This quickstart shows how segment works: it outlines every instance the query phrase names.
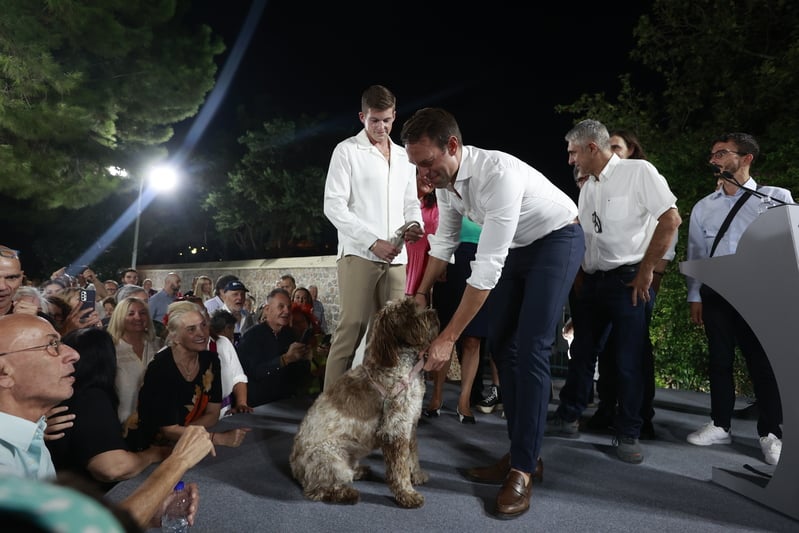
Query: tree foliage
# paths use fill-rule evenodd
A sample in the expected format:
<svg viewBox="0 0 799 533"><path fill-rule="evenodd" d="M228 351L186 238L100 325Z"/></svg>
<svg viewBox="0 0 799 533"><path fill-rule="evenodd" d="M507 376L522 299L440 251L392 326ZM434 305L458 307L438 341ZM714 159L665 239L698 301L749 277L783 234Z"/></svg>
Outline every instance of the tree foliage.
<svg viewBox="0 0 799 533"><path fill-rule="evenodd" d="M304 155L307 146L293 121L277 119L263 123L262 130L248 132L238 140L246 149L246 153L234 170L228 174L228 181L210 192L203 206L211 212L218 231L231 237L240 248L256 256L269 255L270 250L284 250L288 246L300 246L304 243L316 241L322 232L325 221L321 206L325 174L322 168L308 164Z"/></svg>
<svg viewBox="0 0 799 533"><path fill-rule="evenodd" d="M794 98L799 91L799 5L788 0L653 0L651 13L643 16L635 28L636 45L630 56L644 67L638 74L621 74L619 93L610 99L604 94L583 95L571 104L557 107L559 111L573 115L576 121L591 116L611 127L635 130L651 158L677 196L682 219L677 256L659 295L651 332L656 351L658 377L662 385L699 389L706 388L706 341L703 333L689 324L683 277L678 275L677 262L684 260L690 210L696 202L714 189L715 179L706 163L713 139L726 131L744 131L755 135L761 146L761 155L752 168L759 183L787 187L795 186L799 173L792 161L799 148L799 99ZM745 393L749 386L739 374L739 386Z"/></svg>
<svg viewBox="0 0 799 533"><path fill-rule="evenodd" d="M190 28L182 21L187 3L176 0L5 0L0 11L0 167L0 193L16 199L38 198L46 207L79 207L98 202L121 185L104 170L111 165L137 169L136 162L159 152L158 147L173 135L172 125L195 114L214 83L215 57L223 51L223 45L206 26Z"/></svg>

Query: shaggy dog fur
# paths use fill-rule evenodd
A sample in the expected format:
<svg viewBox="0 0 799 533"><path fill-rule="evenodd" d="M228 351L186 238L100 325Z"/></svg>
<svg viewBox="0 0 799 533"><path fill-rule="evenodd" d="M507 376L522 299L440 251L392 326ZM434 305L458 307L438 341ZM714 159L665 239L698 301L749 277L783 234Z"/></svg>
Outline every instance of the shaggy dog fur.
<svg viewBox="0 0 799 533"><path fill-rule="evenodd" d="M358 461L379 447L382 451L386 466L386 480L399 505L406 508L417 508L423 506L424 498L412 486L425 483L429 478L419 465L416 431L425 391L424 376L417 365L421 356L438 333L439 322L434 309L418 310L413 299L407 298L400 301L390 302L376 316L371 337L363 364L348 371L318 397L305 416L295 437L290 459L292 474L302 487L305 495L310 500L354 504L359 500L359 493L352 485L353 480L362 479L369 473L368 469Z"/></svg>

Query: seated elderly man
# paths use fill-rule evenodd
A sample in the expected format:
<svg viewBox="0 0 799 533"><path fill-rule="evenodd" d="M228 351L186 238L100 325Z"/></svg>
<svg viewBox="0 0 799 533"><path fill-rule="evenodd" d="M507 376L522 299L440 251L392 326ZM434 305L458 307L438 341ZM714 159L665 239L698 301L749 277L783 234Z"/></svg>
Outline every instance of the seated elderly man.
<svg viewBox="0 0 799 533"><path fill-rule="evenodd" d="M254 318L244 307L246 296L248 290L242 282L238 280L229 281L221 293L221 297L223 304L220 309L230 312L236 319L236 323L234 327L234 346L238 346L241 336L256 323Z"/></svg>
<svg viewBox="0 0 799 533"><path fill-rule="evenodd" d="M50 454L44 442L46 423L45 414L62 401L71 397L75 361L79 361L79 353L61 342L60 336L49 322L43 318L27 314L12 314L0 317L0 474L32 479L53 480L56 474ZM204 428L195 426L177 442L172 452L120 506L129 512L142 527L147 527L162 510L163 503L186 471L210 453L215 454L210 436ZM193 523L199 497L196 485L191 484L189 491L191 498L189 522Z"/></svg>
<svg viewBox="0 0 799 533"><path fill-rule="evenodd" d="M284 289L276 288L269 293L263 313L265 320L249 329L243 336L237 348L241 365L248 378L248 404L253 407L292 396L310 377L310 358L312 354L307 345L299 341L291 326L291 303L289 295Z"/></svg>
<svg viewBox="0 0 799 533"><path fill-rule="evenodd" d="M60 402L72 396L74 364L80 357L75 350L61 343L59 335L48 321L37 316L25 314L13 314L0 318L0 443L0 471L23 477L46 479L55 478L55 471L51 458L43 439L46 424L45 413Z"/></svg>

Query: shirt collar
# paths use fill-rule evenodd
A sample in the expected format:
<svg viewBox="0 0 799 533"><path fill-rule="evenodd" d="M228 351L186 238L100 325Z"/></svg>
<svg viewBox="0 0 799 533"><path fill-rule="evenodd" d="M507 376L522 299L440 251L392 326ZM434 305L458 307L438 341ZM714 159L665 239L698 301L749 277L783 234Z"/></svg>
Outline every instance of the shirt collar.
<svg viewBox="0 0 799 533"><path fill-rule="evenodd" d="M609 179L618 165L621 160L616 153L612 153L611 157L604 167L600 172L598 176L594 176L596 181L605 180Z"/></svg>
<svg viewBox="0 0 799 533"><path fill-rule="evenodd" d="M757 184L754 179L750 176L745 183L741 186L736 188L736 190L733 195L729 195L732 197L738 197L743 194L745 188L750 191L757 191ZM729 196L724 193L723 187L719 187L713 194L713 198L727 197L725 196Z"/></svg>

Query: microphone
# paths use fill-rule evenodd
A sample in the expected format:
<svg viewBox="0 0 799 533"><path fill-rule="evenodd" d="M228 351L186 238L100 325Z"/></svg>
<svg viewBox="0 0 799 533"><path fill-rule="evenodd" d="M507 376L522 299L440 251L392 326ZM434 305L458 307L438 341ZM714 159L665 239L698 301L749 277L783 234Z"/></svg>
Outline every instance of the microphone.
<svg viewBox="0 0 799 533"><path fill-rule="evenodd" d="M718 165L712 163L708 163L711 168L712 168L714 172L714 176L719 176L727 181L734 183L740 187L740 185L734 177L733 174L728 171L724 170Z"/></svg>

